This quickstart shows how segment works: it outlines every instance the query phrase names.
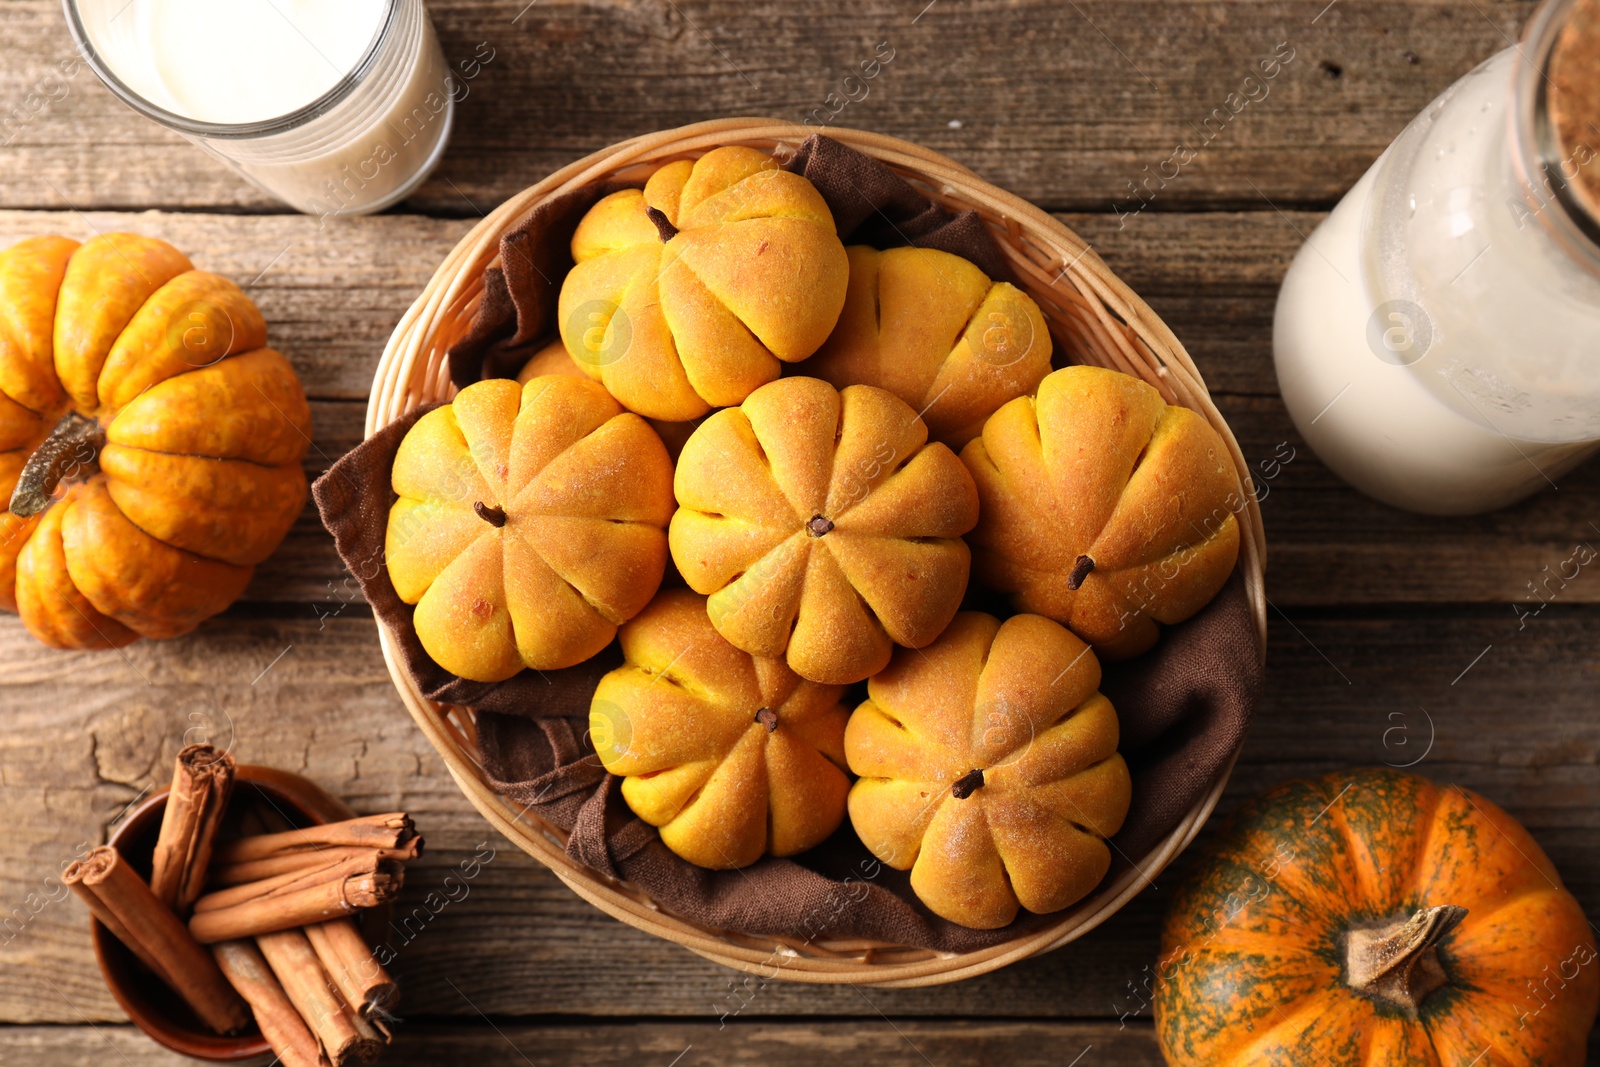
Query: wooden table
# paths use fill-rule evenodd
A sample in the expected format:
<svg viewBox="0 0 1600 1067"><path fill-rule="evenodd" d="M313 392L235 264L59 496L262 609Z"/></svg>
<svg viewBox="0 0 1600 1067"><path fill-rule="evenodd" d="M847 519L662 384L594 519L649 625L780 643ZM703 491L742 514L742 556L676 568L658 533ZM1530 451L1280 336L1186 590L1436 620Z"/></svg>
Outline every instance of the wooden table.
<svg viewBox="0 0 1600 1067"><path fill-rule="evenodd" d="M1061 216L1161 313L1194 355L1251 462L1280 461L1265 501L1272 625L1267 696L1220 810L1286 777L1389 761L1484 792L1527 824L1591 914L1600 916L1600 667L1600 578L1585 571L1534 617L1531 589L1583 542L1600 545L1600 465L1590 465L1525 505L1479 519L1414 518L1371 502L1342 485L1300 441L1276 392L1269 333L1276 288L1297 246L1405 123L1445 86L1514 38L1533 3L1495 0L1158 0L831 0L801 5L718 0L439 0L433 18L451 60L492 53L463 103L440 171L398 212L323 224L293 213L116 101L74 57L56 0L7 0L0 12L0 241L53 230L80 238L119 227L161 235L248 287L314 399L313 476L358 440L372 371L389 331L445 253L483 211L567 161L633 134L734 113L801 119L846 89L842 79L884 44L894 58L834 120L923 142ZM176 1064L126 1024L99 980L79 903L51 900L46 878L145 791L164 784L175 749L200 735L231 744L241 759L304 772L364 812L407 808L426 830L430 850L407 879L407 913L474 851L493 852L466 898L394 935L408 1019L387 1063L660 1064L1157 1064L1145 989L1171 874L1097 931L1063 950L963 984L913 992L755 983L603 917L487 828L455 788L390 688L370 611L352 594L328 538L309 509L239 604L186 639L88 655L45 651L8 615L0 624L0 1006L0 1064ZM1283 41L1294 58L1136 215L1128 188L1159 168Z"/></svg>

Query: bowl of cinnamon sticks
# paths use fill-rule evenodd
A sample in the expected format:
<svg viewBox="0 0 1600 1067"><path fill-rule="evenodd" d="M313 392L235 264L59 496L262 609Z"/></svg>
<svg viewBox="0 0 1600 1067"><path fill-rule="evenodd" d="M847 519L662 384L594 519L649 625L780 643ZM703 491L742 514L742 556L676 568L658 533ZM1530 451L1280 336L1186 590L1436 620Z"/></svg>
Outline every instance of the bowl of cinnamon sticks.
<svg viewBox="0 0 1600 1067"><path fill-rule="evenodd" d="M272 768L238 765L230 754L193 744L179 753L170 790L152 796L127 814L104 845L67 869L62 878L90 909L96 958L112 995L134 1023L156 1042L185 1056L212 1062L281 1062L287 1067L332 1067L375 1060L390 1040L397 989L360 931L360 916L399 894L406 862L420 854L423 842L405 812L356 817L347 806L306 779Z"/></svg>

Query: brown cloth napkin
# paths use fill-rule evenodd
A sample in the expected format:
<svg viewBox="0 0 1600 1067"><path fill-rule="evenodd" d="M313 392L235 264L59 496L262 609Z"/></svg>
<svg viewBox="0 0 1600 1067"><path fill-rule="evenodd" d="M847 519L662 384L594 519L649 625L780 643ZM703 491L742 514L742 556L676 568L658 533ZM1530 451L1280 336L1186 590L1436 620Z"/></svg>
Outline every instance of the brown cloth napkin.
<svg viewBox="0 0 1600 1067"><path fill-rule="evenodd" d="M477 710L481 756L490 782L508 799L569 834L567 851L577 862L636 885L667 911L711 928L814 940L856 938L956 952L993 945L1049 923L1049 917L1025 914L998 932L969 930L934 916L917 902L906 875L876 862L846 823L825 844L793 860L766 859L738 872L697 869L665 849L656 831L633 815L586 740L588 708L598 678L621 662L615 644L594 659L568 670L521 673L499 684L474 683L445 672L423 651L412 624L412 609L395 594L383 562L387 516L394 499L388 475L400 440L425 409L411 412L341 458L312 488L323 520L378 618L397 636L405 669L428 698ZM1242 576L1236 573L1218 597L1196 617L1167 630L1156 648L1133 662L1106 664L1102 688L1119 712L1122 750L1134 775L1133 807L1113 843L1112 877L1137 862L1193 807L1240 746L1262 687L1262 668ZM551 335L560 282L571 265L569 240L583 212L618 185L599 185L547 201L501 240L501 267L487 270L483 299L468 334L450 349L452 379L461 386L490 377L511 377ZM1010 278L1004 259L975 212L950 215L880 163L826 137L812 136L786 165L809 178L827 200L846 243L939 248L971 259L994 278ZM1004 614L1003 602L974 587L965 606ZM864 697L864 684L847 693L847 707Z"/></svg>

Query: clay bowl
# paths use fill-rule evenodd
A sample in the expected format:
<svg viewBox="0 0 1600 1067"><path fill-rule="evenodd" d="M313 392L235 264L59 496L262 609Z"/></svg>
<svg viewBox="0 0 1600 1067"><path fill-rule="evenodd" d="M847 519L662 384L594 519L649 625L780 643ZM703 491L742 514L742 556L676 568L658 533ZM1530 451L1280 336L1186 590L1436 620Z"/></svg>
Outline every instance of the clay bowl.
<svg viewBox="0 0 1600 1067"><path fill-rule="evenodd" d="M173 992L139 963L130 951L97 921L91 920L91 934L96 957L109 991L134 1024L157 1043L170 1050L198 1060L222 1063L271 1063L274 1054L255 1027L239 1035L223 1036L211 1032ZM222 835L230 837L242 813L258 805L299 827L341 820L354 815L348 807L307 779L267 767L239 765ZM148 878L153 850L158 836L168 790L151 795L126 814L111 834L108 843L122 854L142 876Z"/></svg>

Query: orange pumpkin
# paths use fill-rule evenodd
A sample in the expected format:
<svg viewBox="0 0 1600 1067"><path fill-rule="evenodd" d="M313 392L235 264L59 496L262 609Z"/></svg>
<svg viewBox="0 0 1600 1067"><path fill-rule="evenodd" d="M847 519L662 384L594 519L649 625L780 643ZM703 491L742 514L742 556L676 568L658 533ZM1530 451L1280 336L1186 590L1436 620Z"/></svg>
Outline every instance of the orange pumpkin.
<svg viewBox="0 0 1600 1067"><path fill-rule="evenodd" d="M1369 768L1284 784L1246 806L1185 876L1166 920L1154 997L1156 1028L1167 1062L1174 1065L1294 1064L1351 1065L1580 1065L1600 997L1600 968L1591 927L1545 854L1517 822L1481 796L1404 773Z"/></svg>
<svg viewBox="0 0 1600 1067"><path fill-rule="evenodd" d="M233 603L303 509L307 488L301 462L310 443L310 413L301 385L286 359L265 346L265 321L249 298L227 278L195 269L179 250L157 239L115 232L80 243L57 236L29 238L0 253L0 499L11 501L0 517L0 606L18 613L33 636L56 648L91 649L181 635Z"/></svg>

